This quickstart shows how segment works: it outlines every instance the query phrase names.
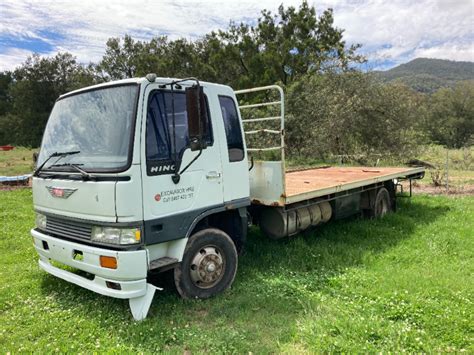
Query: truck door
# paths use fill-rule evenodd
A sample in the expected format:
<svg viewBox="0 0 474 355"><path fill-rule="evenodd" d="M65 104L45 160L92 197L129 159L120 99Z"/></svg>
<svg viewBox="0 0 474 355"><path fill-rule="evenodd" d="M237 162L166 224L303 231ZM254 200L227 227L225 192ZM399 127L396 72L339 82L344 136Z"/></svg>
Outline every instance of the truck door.
<svg viewBox="0 0 474 355"><path fill-rule="evenodd" d="M221 141L222 160L224 176L224 200L227 202L245 198L248 199L249 195L249 182L248 163L244 145L243 129L234 94L229 87L228 92L222 92L218 97L218 104L220 111L220 118L223 123L225 140Z"/></svg>
<svg viewBox="0 0 474 355"><path fill-rule="evenodd" d="M143 204L145 227L145 244L153 244L185 237L188 230L195 218L206 210L223 206L222 164L217 136L213 134L212 123L209 107L207 107L208 116L211 123L207 139L207 148L203 150L201 156L191 164L187 170L181 175L178 183L174 183L172 179L175 169L175 162L174 158L175 150L178 157L178 165L180 170L191 162L199 152L190 150L187 124L186 97L184 90L173 90L159 89L157 85L150 89L150 84L145 95L145 101L142 124L142 166ZM204 86L204 95L208 92ZM208 106L208 101L206 96L206 106Z"/></svg>

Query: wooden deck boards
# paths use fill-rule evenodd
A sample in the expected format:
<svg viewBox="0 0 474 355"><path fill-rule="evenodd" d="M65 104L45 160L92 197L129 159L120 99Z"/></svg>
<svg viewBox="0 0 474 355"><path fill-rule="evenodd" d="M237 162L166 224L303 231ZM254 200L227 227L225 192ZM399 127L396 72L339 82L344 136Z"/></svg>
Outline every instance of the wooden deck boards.
<svg viewBox="0 0 474 355"><path fill-rule="evenodd" d="M285 173L286 191L286 197L290 197L328 188L333 188L338 186L376 178L380 178L394 174L402 174L414 169L413 168L371 167L330 167L326 168L318 168L299 171L289 172Z"/></svg>

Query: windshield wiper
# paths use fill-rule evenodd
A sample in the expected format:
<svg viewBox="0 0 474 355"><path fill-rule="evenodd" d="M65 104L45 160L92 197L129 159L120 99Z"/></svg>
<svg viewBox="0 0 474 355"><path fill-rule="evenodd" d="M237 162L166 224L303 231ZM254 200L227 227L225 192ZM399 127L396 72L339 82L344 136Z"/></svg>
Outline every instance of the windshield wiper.
<svg viewBox="0 0 474 355"><path fill-rule="evenodd" d="M80 165L78 164L68 163L66 163L62 164L54 164L49 167L71 167L78 171L81 175L84 181L90 180L94 178L95 177L78 166Z"/></svg>
<svg viewBox="0 0 474 355"><path fill-rule="evenodd" d="M68 152L55 152L48 156L46 160L37 168L33 174L33 176L37 177L44 167L47 162L51 159L55 157L59 157L59 158L56 162L60 160L62 158L69 155L72 155L80 153L80 151L70 151Z"/></svg>

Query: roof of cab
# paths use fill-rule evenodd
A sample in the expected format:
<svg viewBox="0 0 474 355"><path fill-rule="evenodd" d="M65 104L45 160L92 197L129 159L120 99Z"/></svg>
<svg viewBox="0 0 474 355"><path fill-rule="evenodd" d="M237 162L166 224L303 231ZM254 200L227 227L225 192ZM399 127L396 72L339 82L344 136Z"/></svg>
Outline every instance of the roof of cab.
<svg viewBox="0 0 474 355"><path fill-rule="evenodd" d="M145 81L147 81L146 78L128 78L130 79L125 79L107 82L90 86L89 86L72 91L63 94L59 96L59 98L63 98L63 97L75 94L93 89L105 87L113 85L128 84L140 84L144 82Z"/></svg>
<svg viewBox="0 0 474 355"><path fill-rule="evenodd" d="M147 83L150 81L145 77L139 77L135 78L131 78L112 81L107 82L91 86L86 87L79 89L60 95L59 99L61 98L82 92L114 85L139 84ZM155 81L157 83L168 83L174 81L179 81L183 79L164 77L157 77ZM199 81L200 85L205 86L216 86L229 88L229 86L225 85L207 82Z"/></svg>

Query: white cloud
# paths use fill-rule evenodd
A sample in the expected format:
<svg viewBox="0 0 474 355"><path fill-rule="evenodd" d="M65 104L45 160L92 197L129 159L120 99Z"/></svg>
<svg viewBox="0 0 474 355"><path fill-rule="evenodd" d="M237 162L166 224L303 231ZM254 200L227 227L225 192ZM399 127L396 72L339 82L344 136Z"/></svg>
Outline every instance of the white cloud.
<svg viewBox="0 0 474 355"><path fill-rule="evenodd" d="M421 48L416 50L413 57L435 58L452 60L461 61L474 61L474 43L466 44L451 44L447 43L442 45L428 48Z"/></svg>
<svg viewBox="0 0 474 355"><path fill-rule="evenodd" d="M171 38L185 37L191 39L201 36L210 31L226 27L231 19L238 21L257 17L263 7L276 8L275 1L264 0L263 4L250 1L244 2L198 1L174 1L170 0L160 1L137 0L129 1L94 1L90 0L74 1L37 1L27 0L19 2L15 0L3 0L0 4L0 11L2 19L0 26L0 35L12 38L34 38L46 41L59 49L69 51L77 56L83 62L100 59L105 47L107 38L121 36L130 33L136 38L145 40L157 35L167 35ZM40 35L41 31L59 33L60 39L49 39L44 35ZM293 1L296 5L299 1Z"/></svg>
<svg viewBox="0 0 474 355"><path fill-rule="evenodd" d="M404 62L419 56L436 56L458 60L466 60L469 43L471 47L474 40L473 24L474 20L474 2L470 0L446 0L394 1L369 0L365 1L350 1L341 8L336 8L335 15L336 24L345 29L345 38L350 42L363 43L363 49L374 61L381 61L390 60L395 63Z"/></svg>
<svg viewBox="0 0 474 355"><path fill-rule="evenodd" d="M21 49L13 48L8 48L4 53L0 53L0 71L8 70L12 70L26 60L29 55L34 54L30 51Z"/></svg>
<svg viewBox="0 0 474 355"><path fill-rule="evenodd" d="M130 33L136 38L145 40L158 35L167 35L171 38L183 37L193 39L213 30L226 27L230 21L255 21L264 7L275 12L282 0L239 1L195 0L133 0L127 1L119 0L97 1L90 0L66 1L1 0L0 5L0 38L35 38L51 45L54 50L68 51L76 55L81 62L98 61L104 53L106 39ZM474 0L421 0L417 1L401 0L388 1L376 0L324 0L308 2L317 6L319 14L324 8L333 7L337 27L345 29L344 37L348 43L360 43L364 45L363 50L375 62L389 59L394 63L403 62L418 56L428 56L464 60L474 60L470 54L474 40L473 26L474 20ZM0 51L0 68L12 68L21 63L23 56L14 54L27 52L19 49L7 48ZM283 0L284 4L298 6L299 0ZM51 38L50 33L59 34Z"/></svg>

